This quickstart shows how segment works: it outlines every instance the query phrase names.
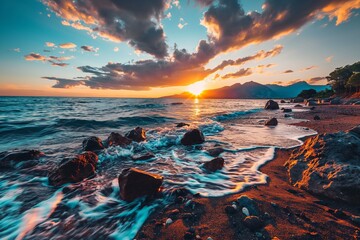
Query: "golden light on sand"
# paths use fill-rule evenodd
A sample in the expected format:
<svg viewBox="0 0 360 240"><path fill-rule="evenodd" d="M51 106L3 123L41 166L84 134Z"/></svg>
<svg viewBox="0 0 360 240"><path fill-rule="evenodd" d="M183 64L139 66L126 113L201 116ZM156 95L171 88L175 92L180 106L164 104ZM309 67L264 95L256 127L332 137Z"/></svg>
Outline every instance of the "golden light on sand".
<svg viewBox="0 0 360 240"><path fill-rule="evenodd" d="M203 82L199 82L192 84L188 86L187 91L196 96L198 96L203 92L205 87L205 83Z"/></svg>

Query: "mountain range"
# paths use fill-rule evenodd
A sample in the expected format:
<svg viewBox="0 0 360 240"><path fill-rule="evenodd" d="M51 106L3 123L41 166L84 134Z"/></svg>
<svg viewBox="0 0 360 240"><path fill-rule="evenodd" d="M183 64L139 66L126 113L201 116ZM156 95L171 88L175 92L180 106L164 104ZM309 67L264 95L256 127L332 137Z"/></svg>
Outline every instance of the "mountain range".
<svg viewBox="0 0 360 240"><path fill-rule="evenodd" d="M287 86L283 86L274 84L265 85L251 81L243 84L237 83L233 85L215 89L205 90L201 93L201 98L218 99L256 99L279 98L292 98L297 96L301 91L310 89L314 89L317 91L321 91L330 87L326 85L311 85L304 81L298 82ZM187 91L183 93L169 96L162 97L165 98L192 98L195 96Z"/></svg>

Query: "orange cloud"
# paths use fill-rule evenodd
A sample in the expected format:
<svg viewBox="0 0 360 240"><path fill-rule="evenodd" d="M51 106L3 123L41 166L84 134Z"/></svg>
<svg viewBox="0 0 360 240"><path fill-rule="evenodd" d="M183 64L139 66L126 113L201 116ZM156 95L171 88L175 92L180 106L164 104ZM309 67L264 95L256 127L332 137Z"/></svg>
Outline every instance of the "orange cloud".
<svg viewBox="0 0 360 240"><path fill-rule="evenodd" d="M60 48L67 49L72 49L77 47L77 45L73 43L69 42L70 43L64 43L59 45Z"/></svg>

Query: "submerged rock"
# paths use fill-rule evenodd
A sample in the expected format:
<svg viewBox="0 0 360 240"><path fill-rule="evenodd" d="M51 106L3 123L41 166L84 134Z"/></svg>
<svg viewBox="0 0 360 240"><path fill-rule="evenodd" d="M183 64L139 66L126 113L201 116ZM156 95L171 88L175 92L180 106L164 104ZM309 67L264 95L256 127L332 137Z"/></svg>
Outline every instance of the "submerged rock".
<svg viewBox="0 0 360 240"><path fill-rule="evenodd" d="M281 100L280 103L286 103L286 101L285 100Z"/></svg>
<svg viewBox="0 0 360 240"><path fill-rule="evenodd" d="M104 149L104 147L102 143L101 139L95 136L91 136L83 140L82 147L84 151L98 151Z"/></svg>
<svg viewBox="0 0 360 240"><path fill-rule="evenodd" d="M214 148L207 150L208 154L213 157L217 157L218 156L225 151L223 148L219 147L218 148Z"/></svg>
<svg viewBox="0 0 360 240"><path fill-rule="evenodd" d="M137 198L143 196L150 196L154 195L158 192L161 185L163 181L163 177L160 175L147 172L134 168L127 168L122 171L118 178L119 185L120 189L120 195L123 200L128 201L132 201Z"/></svg>
<svg viewBox="0 0 360 240"><path fill-rule="evenodd" d="M17 151L9 152L1 152L0 155L0 167L9 168L25 167L32 166L37 164L37 160L45 154L40 151L36 150L15 150Z"/></svg>
<svg viewBox="0 0 360 240"><path fill-rule="evenodd" d="M297 104L293 107L298 108L302 108L303 106L299 104Z"/></svg>
<svg viewBox="0 0 360 240"><path fill-rule="evenodd" d="M203 167L207 170L213 172L217 170L222 169L224 165L224 159L222 157L218 157L216 158L215 158L203 164Z"/></svg>
<svg viewBox="0 0 360 240"><path fill-rule="evenodd" d="M204 142L205 140L203 133L198 129L192 129L185 133L181 140L181 144L186 145L186 146L189 145L200 144Z"/></svg>
<svg viewBox="0 0 360 240"><path fill-rule="evenodd" d="M118 133L112 132L111 133L107 139L106 142L108 147L113 146L119 146L124 147L130 144L131 144L132 140L126 137L125 137Z"/></svg>
<svg viewBox="0 0 360 240"><path fill-rule="evenodd" d="M265 109L270 110L275 110L279 109L279 107L278 103L272 100L270 100L266 103L265 108Z"/></svg>
<svg viewBox="0 0 360 240"><path fill-rule="evenodd" d="M125 136L126 137L134 141L138 142L145 141L146 139L146 133L144 129L140 127L136 127L136 128L127 133Z"/></svg>
<svg viewBox="0 0 360 240"><path fill-rule="evenodd" d="M284 113L291 112L292 112L292 109L290 109L284 108L283 111Z"/></svg>
<svg viewBox="0 0 360 240"><path fill-rule="evenodd" d="M86 178L90 177L94 175L96 170L96 165L98 161L98 157L95 153L91 152L85 152L85 153L78 155L72 159L63 161L58 168L49 173L49 183L52 185L57 186L61 185L65 183L73 183L81 181Z"/></svg>
<svg viewBox="0 0 360 240"><path fill-rule="evenodd" d="M142 155L136 155L132 156L132 160L135 161L139 161L148 160L156 157L155 156L153 153L149 152L146 153Z"/></svg>
<svg viewBox="0 0 360 240"><path fill-rule="evenodd" d="M332 134L322 134L308 139L299 149L294 151L285 165L287 168L291 184L295 186L306 190L312 193L322 195L334 199L339 199L351 203L359 203L360 195L360 163L359 159L360 153L360 140L354 129L347 132L340 132ZM360 131L360 125L356 128Z"/></svg>
<svg viewBox="0 0 360 240"><path fill-rule="evenodd" d="M177 123L176 127L178 127L178 128L186 126L191 126L189 124L181 122L182 123Z"/></svg>
<svg viewBox="0 0 360 240"><path fill-rule="evenodd" d="M276 118L271 118L271 119L266 121L265 124L265 126L274 126L278 125L278 122Z"/></svg>

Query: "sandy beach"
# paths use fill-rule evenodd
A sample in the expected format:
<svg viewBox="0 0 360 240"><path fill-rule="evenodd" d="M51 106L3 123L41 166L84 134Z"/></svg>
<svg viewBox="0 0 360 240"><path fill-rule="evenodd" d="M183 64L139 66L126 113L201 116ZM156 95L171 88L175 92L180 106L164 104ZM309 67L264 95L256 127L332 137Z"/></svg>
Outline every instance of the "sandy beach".
<svg viewBox="0 0 360 240"><path fill-rule="evenodd" d="M215 240L222 239L360 239L360 224L351 219L360 215L360 207L312 195L307 192L293 186L289 183L287 172L284 165L294 150L277 150L275 159L263 166L260 170L268 175L268 184L249 188L242 193L220 198L198 198L188 195L185 199L192 199L193 205L190 210L186 203L176 203L161 211L154 213L147 221L135 239L211 239ZM331 133L350 129L360 123L360 106L333 105L327 106L318 106L312 111L294 113L294 118L309 120L295 124L316 130L319 133ZM244 194L256 201L259 208L261 217L264 221L264 226L261 230L253 231L243 225L241 214L236 214L225 211L226 206L231 206L235 200ZM170 217L173 222L170 224L165 223ZM314 120L315 115L319 116L321 120Z"/></svg>

